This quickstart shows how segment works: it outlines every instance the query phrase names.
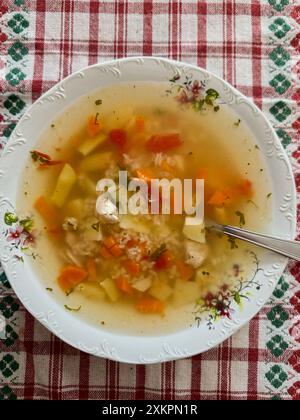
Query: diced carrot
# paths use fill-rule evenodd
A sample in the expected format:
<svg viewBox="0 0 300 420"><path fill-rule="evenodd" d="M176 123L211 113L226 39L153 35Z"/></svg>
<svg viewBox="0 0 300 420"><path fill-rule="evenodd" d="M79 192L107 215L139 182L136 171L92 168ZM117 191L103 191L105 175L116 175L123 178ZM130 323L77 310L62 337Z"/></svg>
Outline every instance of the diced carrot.
<svg viewBox="0 0 300 420"><path fill-rule="evenodd" d="M242 195L248 198L252 197L253 193L253 189L252 182L246 179L247 180L244 180L240 183L237 186L237 191Z"/></svg>
<svg viewBox="0 0 300 420"><path fill-rule="evenodd" d="M112 235L105 237L103 241L103 243L105 246L105 247L109 249L113 247L117 243L115 239Z"/></svg>
<svg viewBox="0 0 300 420"><path fill-rule="evenodd" d="M135 127L137 131L144 131L145 127L145 121L144 117L140 116L136 116L135 121Z"/></svg>
<svg viewBox="0 0 300 420"><path fill-rule="evenodd" d="M208 204L209 204L213 206L223 206L229 198L227 194L225 192L216 190L210 198L209 197Z"/></svg>
<svg viewBox="0 0 300 420"><path fill-rule="evenodd" d="M96 261L92 258L88 258L87 263L87 267L88 275L90 280L95 280L97 277L97 268L95 262Z"/></svg>
<svg viewBox="0 0 300 420"><path fill-rule="evenodd" d="M141 168L136 170L136 173L137 177L147 182L148 182L152 181L150 180L156 178L156 176L152 168L148 167L149 168Z"/></svg>
<svg viewBox="0 0 300 420"><path fill-rule="evenodd" d="M165 152L173 149L181 145L182 143L181 136L177 133L170 133L172 134L154 135L146 142L146 148L150 151L154 153Z"/></svg>
<svg viewBox="0 0 300 420"><path fill-rule="evenodd" d="M124 151L125 146L127 142L127 134L125 130L121 129L114 129L110 131L109 136L110 141L121 151Z"/></svg>
<svg viewBox="0 0 300 420"><path fill-rule="evenodd" d="M133 290L128 280L125 276L120 275L115 281L118 288L119 289L124 293L130 295L133 293Z"/></svg>
<svg viewBox="0 0 300 420"><path fill-rule="evenodd" d="M46 223L47 225L48 231L51 233L56 233L61 231L60 222L61 218L58 210L55 206L48 202L44 196L40 196L34 203L34 207L42 217Z"/></svg>
<svg viewBox="0 0 300 420"><path fill-rule="evenodd" d="M123 253L123 249L117 244L115 245L109 249L109 252L115 257L120 257Z"/></svg>
<svg viewBox="0 0 300 420"><path fill-rule="evenodd" d="M111 258L112 256L108 250L105 246L101 246L100 249L100 254L102 257L108 259L106 258Z"/></svg>
<svg viewBox="0 0 300 420"><path fill-rule="evenodd" d="M91 137L95 137L102 129L102 124L98 121L97 116L90 116L87 122L86 130L87 134Z"/></svg>
<svg viewBox="0 0 300 420"><path fill-rule="evenodd" d="M163 313L164 309L164 304L163 302L151 297L141 297L143 298L139 299L136 305L137 310L143 313Z"/></svg>
<svg viewBox="0 0 300 420"><path fill-rule="evenodd" d="M156 260L154 265L155 269L160 270L167 269L171 267L173 263L174 258L172 253L168 250L166 250L161 254L157 260Z"/></svg>
<svg viewBox="0 0 300 420"><path fill-rule="evenodd" d="M194 273L194 269L188 264L182 261L178 260L177 262L176 260L176 266L182 280L187 281L191 279L193 277Z"/></svg>
<svg viewBox="0 0 300 420"><path fill-rule="evenodd" d="M128 259L123 262L123 266L130 275L134 276L138 276L140 273L140 265L139 263L129 259Z"/></svg>
<svg viewBox="0 0 300 420"><path fill-rule="evenodd" d="M66 266L62 269L60 274L58 278L58 283L62 290L66 292L70 291L73 288L82 282L87 278L88 274L86 270L84 268L76 266L73 266L69 265L71 266Z"/></svg>

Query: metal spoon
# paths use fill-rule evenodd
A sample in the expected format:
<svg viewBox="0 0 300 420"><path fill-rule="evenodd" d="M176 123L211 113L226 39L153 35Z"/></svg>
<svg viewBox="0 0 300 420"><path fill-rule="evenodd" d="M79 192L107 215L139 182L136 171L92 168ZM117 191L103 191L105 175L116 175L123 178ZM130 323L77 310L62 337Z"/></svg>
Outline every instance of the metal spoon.
<svg viewBox="0 0 300 420"><path fill-rule="evenodd" d="M295 260L300 262L300 242L291 240L287 240L259 233L254 232L239 228L227 225L220 224L212 222L208 224L208 228L218 232L224 233L229 236L243 240L262 247L277 253Z"/></svg>

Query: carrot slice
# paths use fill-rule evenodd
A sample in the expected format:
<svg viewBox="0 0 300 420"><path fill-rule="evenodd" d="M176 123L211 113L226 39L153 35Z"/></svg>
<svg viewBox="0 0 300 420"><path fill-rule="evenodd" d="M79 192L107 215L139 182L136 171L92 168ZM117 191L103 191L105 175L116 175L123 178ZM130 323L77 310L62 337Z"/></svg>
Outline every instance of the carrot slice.
<svg viewBox="0 0 300 420"><path fill-rule="evenodd" d="M106 248L110 249L111 248L115 245L116 245L116 241L114 237L111 235L104 238L103 243L104 244Z"/></svg>
<svg viewBox="0 0 300 420"><path fill-rule="evenodd" d="M91 137L95 137L102 129L102 124L98 121L97 116L90 116L87 122L86 131L90 138Z"/></svg>
<svg viewBox="0 0 300 420"><path fill-rule="evenodd" d="M253 195L253 187L251 181L247 180L244 180L240 183L237 186L237 191L242 195L248 198L252 197Z"/></svg>
<svg viewBox="0 0 300 420"><path fill-rule="evenodd" d="M164 303L160 301L157 299L145 296L140 299L139 299L136 305L137 310L143 313L162 313L164 310Z"/></svg>
<svg viewBox="0 0 300 420"><path fill-rule="evenodd" d="M149 168L141 168L136 170L136 173L137 177L147 182L149 182L153 179L157 177L156 176L153 170L154 169L147 167Z"/></svg>
<svg viewBox="0 0 300 420"><path fill-rule="evenodd" d="M146 142L146 148L150 151L154 153L165 152L173 149L181 145L182 141L180 135L176 133L170 133L172 134L154 135Z"/></svg>
<svg viewBox="0 0 300 420"><path fill-rule="evenodd" d="M180 261L176 261L176 266L182 280L187 281L191 279L193 277L194 273L194 269L188 264L184 262L179 260Z"/></svg>
<svg viewBox="0 0 300 420"><path fill-rule="evenodd" d="M123 253L123 249L117 244L115 245L109 249L109 252L115 257L120 257Z"/></svg>
<svg viewBox="0 0 300 420"><path fill-rule="evenodd" d="M229 198L229 197L225 192L221 191L215 191L215 192L210 198L208 202L208 204L212 205L213 206L223 206Z"/></svg>
<svg viewBox="0 0 300 420"><path fill-rule="evenodd" d="M138 276L140 273L140 265L139 263L129 259L123 262L123 266L126 270L131 276Z"/></svg>
<svg viewBox="0 0 300 420"><path fill-rule="evenodd" d="M87 269L88 275L90 280L95 280L97 277L97 269L96 264L93 258L88 258L87 263Z"/></svg>
<svg viewBox="0 0 300 420"><path fill-rule="evenodd" d="M166 250L161 254L157 260L156 260L154 265L155 269L160 270L167 269L171 267L173 263L174 258L172 253L168 250Z"/></svg>
<svg viewBox="0 0 300 420"><path fill-rule="evenodd" d="M58 283L61 288L64 292L67 292L82 282L87 278L88 274L86 270L84 268L76 266L73 266L69 265L71 266L66 266L62 269L60 274L58 278Z"/></svg>
<svg viewBox="0 0 300 420"><path fill-rule="evenodd" d="M43 218L47 225L48 230L50 233L54 233L61 232L61 228L60 224L61 218L58 210L55 206L48 202L44 196L40 196L34 203L34 207L42 217Z"/></svg>
<svg viewBox="0 0 300 420"><path fill-rule="evenodd" d="M103 245L100 249L100 254L102 257L108 259L106 258L110 258L113 256L109 253L108 249L104 246Z"/></svg>
<svg viewBox="0 0 300 420"><path fill-rule="evenodd" d="M125 130L121 129L114 129L110 131L109 136L110 141L121 151L124 151L125 146L127 142L127 134Z"/></svg>
<svg viewBox="0 0 300 420"><path fill-rule="evenodd" d="M125 276L120 276L115 280L118 288L119 289L124 293L130 295L133 293L133 290L128 280Z"/></svg>

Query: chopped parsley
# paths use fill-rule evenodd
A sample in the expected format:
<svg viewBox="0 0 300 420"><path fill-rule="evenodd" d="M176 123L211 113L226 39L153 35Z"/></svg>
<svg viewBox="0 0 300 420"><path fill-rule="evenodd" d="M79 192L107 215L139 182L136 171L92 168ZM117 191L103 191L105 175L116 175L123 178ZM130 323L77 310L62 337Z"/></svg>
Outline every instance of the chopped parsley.
<svg viewBox="0 0 300 420"><path fill-rule="evenodd" d="M51 128L55 128L55 124L52 123L51 126Z"/></svg>
<svg viewBox="0 0 300 420"><path fill-rule="evenodd" d="M240 226L244 226L245 224L245 217L243 213L239 211L237 211L235 212L236 216L240 217L239 218L239 222Z"/></svg>
<svg viewBox="0 0 300 420"><path fill-rule="evenodd" d="M80 306L76 308L72 308L67 305L64 305L65 309L70 310L68 311L73 311L78 312L81 308L81 304Z"/></svg>
<svg viewBox="0 0 300 420"><path fill-rule="evenodd" d="M271 192L267 194L267 199L271 197L272 195L272 193Z"/></svg>
<svg viewBox="0 0 300 420"><path fill-rule="evenodd" d="M231 249L239 248L238 247L238 245L236 243L236 238L232 237L228 237L228 241L230 244Z"/></svg>
<svg viewBox="0 0 300 420"><path fill-rule="evenodd" d="M95 118L94 124L96 125L100 125L99 124L98 120L99 114L97 111Z"/></svg>
<svg viewBox="0 0 300 420"><path fill-rule="evenodd" d="M247 199L247 203L251 204L255 207L258 208L258 206L254 201L249 199L248 201Z"/></svg>
<svg viewBox="0 0 300 420"><path fill-rule="evenodd" d="M202 271L202 275L206 275L208 276L211 274L207 271Z"/></svg>
<svg viewBox="0 0 300 420"><path fill-rule="evenodd" d="M101 99L97 99L95 102L96 103L94 104L98 106L102 104L102 100Z"/></svg>
<svg viewBox="0 0 300 420"><path fill-rule="evenodd" d="M240 127L239 126L241 122L241 119L238 119L235 123L234 121L234 126L236 127Z"/></svg>
<svg viewBox="0 0 300 420"><path fill-rule="evenodd" d="M259 149L258 150L260 149L258 145L255 145L255 149Z"/></svg>
<svg viewBox="0 0 300 420"><path fill-rule="evenodd" d="M166 250L166 244L164 243L158 247L151 255L150 253L150 258L152 261L156 261Z"/></svg>
<svg viewBox="0 0 300 420"><path fill-rule="evenodd" d="M45 289L50 292L54 291L53 290L52 288L48 287Z"/></svg>

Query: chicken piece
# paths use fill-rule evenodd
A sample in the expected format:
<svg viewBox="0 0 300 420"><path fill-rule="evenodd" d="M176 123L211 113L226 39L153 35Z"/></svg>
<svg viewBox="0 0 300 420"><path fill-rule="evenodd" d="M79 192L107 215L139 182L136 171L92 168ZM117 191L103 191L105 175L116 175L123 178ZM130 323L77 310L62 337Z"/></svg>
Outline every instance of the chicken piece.
<svg viewBox="0 0 300 420"><path fill-rule="evenodd" d="M196 268L200 267L207 257L208 255L208 247L206 244L200 243L190 240L186 240L185 242L186 256L186 263L190 265L194 268Z"/></svg>
<svg viewBox="0 0 300 420"><path fill-rule="evenodd" d="M100 221L104 223L118 223L120 220L118 214L117 206L108 198L107 198L100 200L98 198L96 205L96 210Z"/></svg>

